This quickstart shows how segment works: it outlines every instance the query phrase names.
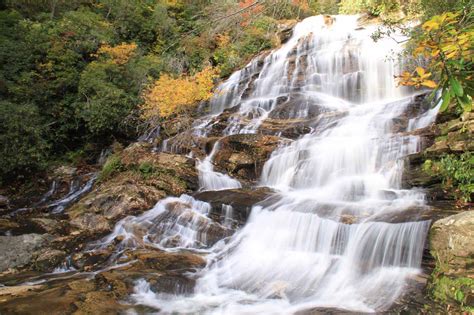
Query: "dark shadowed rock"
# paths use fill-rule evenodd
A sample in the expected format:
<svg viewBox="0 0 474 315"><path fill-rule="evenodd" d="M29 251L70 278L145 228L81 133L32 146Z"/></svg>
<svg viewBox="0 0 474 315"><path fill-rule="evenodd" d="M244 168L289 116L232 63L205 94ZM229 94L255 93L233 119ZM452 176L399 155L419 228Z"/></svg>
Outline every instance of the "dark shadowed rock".
<svg viewBox="0 0 474 315"><path fill-rule="evenodd" d="M273 151L280 145L288 141L278 137L256 134L238 134L223 138L220 142L220 148L214 159L214 164L219 168L236 177L253 181L258 179L261 173L264 164L270 156Z"/></svg>
<svg viewBox="0 0 474 315"><path fill-rule="evenodd" d="M233 207L233 220L237 221L240 226L245 223L253 206L263 201L272 195L274 191L266 187L257 187L259 188L245 189L234 189L215 191L211 191L199 192L193 196L197 199L210 203L212 207L212 211L211 216L218 220L222 220L222 205L228 205Z"/></svg>

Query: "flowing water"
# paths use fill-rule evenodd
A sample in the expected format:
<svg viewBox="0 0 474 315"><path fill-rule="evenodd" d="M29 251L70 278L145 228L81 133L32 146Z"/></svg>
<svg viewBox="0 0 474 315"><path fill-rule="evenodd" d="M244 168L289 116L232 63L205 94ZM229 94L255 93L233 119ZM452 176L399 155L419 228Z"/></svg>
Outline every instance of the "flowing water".
<svg viewBox="0 0 474 315"><path fill-rule="evenodd" d="M355 16L336 16L334 22L326 24L322 16L307 18L297 25L290 40L261 60L255 60L244 69L233 74L220 88L211 102L211 116L199 122L194 134L207 135L212 119L228 108L238 106L221 136L243 133L257 133L268 117L273 117L282 101L294 100L297 106L287 110L286 119L305 119L317 112L317 119L310 132L276 150L264 166L259 185L274 188L278 197L262 206L254 206L246 224L229 238L217 242L206 239L206 230L213 226L207 216L211 206L185 195L160 201L155 208L138 217L129 217L118 224L114 233L102 241L103 247L120 235L124 246L137 246L138 241L167 249L207 249L207 267L192 276L198 280L193 295L155 294L145 280L138 281L132 298L136 303L155 308L164 313L257 314L290 314L303 310L318 308L333 308L364 312L386 310L403 292L407 279L419 273L425 238L430 223L414 216L398 222L385 221L383 216L426 207L422 191L401 189L403 157L419 151L420 145L418 137L395 132L395 120L408 112L415 96L411 91L397 87L393 77L400 71L397 62L386 57L402 48L394 40L386 39L374 44L370 37L375 27L360 28ZM217 141L211 153L198 164L201 190L216 190L241 187L240 182L214 170L212 161L220 146ZM404 132L424 127L433 121L437 110L428 110L419 117L410 119ZM231 227L232 207L223 205L224 228Z"/></svg>

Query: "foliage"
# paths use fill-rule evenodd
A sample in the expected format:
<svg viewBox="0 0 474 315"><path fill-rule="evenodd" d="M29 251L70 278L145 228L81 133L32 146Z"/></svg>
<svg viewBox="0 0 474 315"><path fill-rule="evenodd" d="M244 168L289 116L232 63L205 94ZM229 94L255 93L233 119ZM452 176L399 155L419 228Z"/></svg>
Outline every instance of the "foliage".
<svg viewBox="0 0 474 315"><path fill-rule="evenodd" d="M145 103L142 106L143 116L146 120L155 117L167 117L171 115L182 111L200 101L207 100L212 96L212 90L214 86L214 79L217 77L218 71L210 66L192 76L182 76L174 78L166 74L162 75L144 94Z"/></svg>
<svg viewBox="0 0 474 315"><path fill-rule="evenodd" d="M474 59L474 22L472 12L447 12L436 16L423 23L422 28L418 33L414 34L411 40L413 57L423 63L427 63L423 68L420 63L413 72L404 71L399 78L402 85L419 87L423 86L434 89L433 96L438 90L440 94L439 101L441 102L440 111L445 111L452 101L463 111L468 112L472 110L472 99L474 95L473 73Z"/></svg>
<svg viewBox="0 0 474 315"><path fill-rule="evenodd" d="M123 65L127 63L130 59L136 52L137 47L138 46L134 43L129 44L123 43L122 44L112 47L109 45L103 45L98 49L97 54L98 55L104 54L109 56L112 60L112 62L118 65Z"/></svg>
<svg viewBox="0 0 474 315"><path fill-rule="evenodd" d="M445 188L453 192L454 196L463 202L470 202L474 193L474 157L471 152L466 152L458 156L452 154L443 156L440 160L434 161L430 160L426 160L424 164L424 170L431 174L436 174L442 178Z"/></svg>
<svg viewBox="0 0 474 315"><path fill-rule="evenodd" d="M375 16L378 16L382 14L385 14L399 10L401 7L400 1L386 0L342 0L340 3L340 7L339 12L343 14L353 14L365 12Z"/></svg>
<svg viewBox="0 0 474 315"><path fill-rule="evenodd" d="M0 144L2 155L0 162L0 179L12 175L30 173L42 169L46 161L48 149L48 145L44 139L45 134L47 129L42 122L38 111L35 106L24 104L18 104L2 101L0 103Z"/></svg>
<svg viewBox="0 0 474 315"><path fill-rule="evenodd" d="M138 170L143 178L146 179L147 179L153 174L155 170L153 164L150 162L143 162L138 166Z"/></svg>
<svg viewBox="0 0 474 315"><path fill-rule="evenodd" d="M467 299L469 295L474 288L474 280L466 277L451 278L447 276L443 275L438 275L434 280L431 286L431 292L434 298L438 301L444 304L454 303L458 304L461 310L468 312L474 311L473 307L466 304L468 303Z"/></svg>
<svg viewBox="0 0 474 315"><path fill-rule="evenodd" d="M126 142L137 137L145 118L159 114L163 120L172 112L186 109L193 102L207 99L217 74L224 77L245 64L256 54L279 44L275 35L279 18L296 19L313 13L316 0L285 0L271 1L261 0L254 6L255 1L106 0L31 1L20 0L3 2L0 6L0 94L3 108L10 108L12 112L6 128L9 132L1 137L11 142L19 131L11 126L24 126L30 148L26 149L18 144L18 164L10 158L4 148L0 161L10 161L8 166L2 166L0 177L9 178L28 173L81 151L87 146L96 150L115 141ZM195 94L179 89L182 93L172 97L177 103L170 106L172 99L166 101L164 107L148 93L159 77L169 90L157 93L173 94L176 82L181 87L190 87ZM145 101L155 104L140 115L140 110L147 108ZM246 2L253 7L248 11L245 6ZM17 114L26 110L27 115Z"/></svg>

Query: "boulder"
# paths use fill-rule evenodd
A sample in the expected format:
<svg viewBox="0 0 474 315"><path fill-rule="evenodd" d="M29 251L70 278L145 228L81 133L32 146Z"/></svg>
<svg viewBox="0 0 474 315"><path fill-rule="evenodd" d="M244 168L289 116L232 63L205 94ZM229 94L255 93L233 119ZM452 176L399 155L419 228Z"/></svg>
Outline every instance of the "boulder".
<svg viewBox="0 0 474 315"><path fill-rule="evenodd" d="M430 232L430 237L431 253L443 267L443 273L450 275L463 274L467 272L473 272L471 269L474 262L474 210L471 210L447 217L443 219L436 221L433 225Z"/></svg>
<svg viewBox="0 0 474 315"><path fill-rule="evenodd" d="M468 311L470 306L474 305L474 272L472 268L474 261L474 209L456 214L437 221L433 225L430 231L430 251L435 259L436 265L431 278L430 289L432 296L440 303L455 313L459 312Z"/></svg>
<svg viewBox="0 0 474 315"><path fill-rule="evenodd" d="M52 238L46 234L41 235L39 234L22 234L24 235L12 236L0 236L0 272L13 268L19 268L33 263L36 256L36 252L47 244Z"/></svg>

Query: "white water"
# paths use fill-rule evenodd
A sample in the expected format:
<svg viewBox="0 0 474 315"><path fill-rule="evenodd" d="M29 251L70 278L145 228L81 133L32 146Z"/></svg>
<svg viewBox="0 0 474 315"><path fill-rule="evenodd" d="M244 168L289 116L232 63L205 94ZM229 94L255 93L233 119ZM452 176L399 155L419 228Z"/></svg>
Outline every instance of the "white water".
<svg viewBox="0 0 474 315"><path fill-rule="evenodd" d="M169 249L192 248L196 249L208 247L216 241L208 238L208 235L219 235L222 237L226 236L226 230L206 216L210 212L211 207L208 203L196 200L192 197L187 195L181 195L179 198L175 197L168 197L158 202L155 207L139 216L129 216L120 221L115 227L113 232L109 235L95 244L91 244L90 249L105 248L118 240L120 244L117 249L134 248L142 248L146 246L155 247L161 249Z"/></svg>
<svg viewBox="0 0 474 315"><path fill-rule="evenodd" d="M204 191L209 190L220 190L236 188L241 188L241 185L239 181L234 179L225 174L214 171L214 166L212 163L213 159L219 148L219 141L216 141L210 154L203 160L198 162L197 168L199 173L199 178L200 190Z"/></svg>
<svg viewBox="0 0 474 315"><path fill-rule="evenodd" d="M403 223L379 222L382 214L398 213L424 206L424 194L418 190L401 190L402 158L419 150L419 137L395 134L393 119L404 115L412 101L410 92L396 87L393 77L397 72L397 63L386 58L391 51L401 49L390 39L373 43L369 36L374 29L358 29L357 17L337 16L333 25L327 28L321 16L308 18L296 26L293 37L283 46L266 57L262 69L258 70L257 60L232 76L221 87L212 102L212 112L217 115L225 109L240 104L239 115L233 117L223 134L254 133L273 110L281 97L298 97L305 100L304 109L295 111L292 118L303 118L311 107L319 107L322 113L333 113L332 118L319 120L317 130L275 151L264 167L260 184L278 189L280 198L266 208L254 207L247 223L223 248L221 242L208 257L208 265L199 275L194 295L185 297L154 293L144 279L137 282L132 298L138 303L159 309L162 313L263 314L291 314L301 310L320 307L365 312L385 311L402 293L408 278L418 273L429 222L408 219ZM218 149L217 143L211 154L199 164L201 190L212 190L239 187L239 183L226 175L214 172L212 160ZM417 119L409 120L407 130L425 127L433 121L437 110L430 110ZM173 229L175 235L184 235L184 246L194 246L197 238L187 231ZM248 84L245 79L260 70L250 95L242 94ZM147 219L135 223L142 229L148 229ZM159 203L152 211L160 211L163 203ZM115 229L124 229L123 223Z"/></svg>

